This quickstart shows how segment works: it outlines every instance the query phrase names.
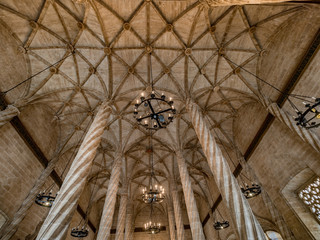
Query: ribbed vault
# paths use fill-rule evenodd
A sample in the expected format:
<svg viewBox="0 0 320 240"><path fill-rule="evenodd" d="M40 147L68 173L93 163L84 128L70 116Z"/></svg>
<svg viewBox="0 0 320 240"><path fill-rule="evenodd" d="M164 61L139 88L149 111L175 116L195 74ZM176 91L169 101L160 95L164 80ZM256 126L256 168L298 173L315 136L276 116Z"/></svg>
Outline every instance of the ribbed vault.
<svg viewBox="0 0 320 240"><path fill-rule="evenodd" d="M39 74L13 92L9 92L6 96L7 100L23 109L30 105L45 105L49 110L52 120L58 127L57 140L61 151L60 158L56 171L60 174L73 157L99 106L106 99L111 100L113 111L105 131L89 179L92 186L96 180L100 187L94 198L95 202L103 201L107 188L113 160L117 151L121 148L125 153L125 160L121 180L121 186L129 185L130 195L138 209L143 208L139 199L142 187L148 185L150 171L149 166L149 155L146 151L149 145L150 133L138 125L133 117L133 103L142 91L149 92L151 87L150 66L151 61L154 89L173 98L178 113L174 121L168 128L153 133L156 181L169 190L168 180L174 178L179 183L179 174L177 170L173 146L182 146L193 183L194 191L200 198L206 199L210 194L206 181L211 175L196 135L185 109L185 100L190 97L196 101L206 115L217 138L217 142L224 145L223 151L233 151L235 147L234 134L234 122L238 115L238 109L247 104L257 101L256 93L262 90L272 95L256 78L240 69L238 65L254 73L260 73L261 64L277 36L294 18L301 17L304 13L313 14L311 9L299 4L280 4L209 7L204 2L192 0L180 1L154 1L146 0L114 1L92 0L82 5L69 0L58 0L10 1L0 0L0 24L13 36L19 54L23 55L29 76L39 72L54 63L58 62L55 66ZM1 90L6 90L20 82L13 78L0 84ZM165 211L165 207L159 206L160 211ZM230 163L230 167L234 169L234 164Z"/></svg>

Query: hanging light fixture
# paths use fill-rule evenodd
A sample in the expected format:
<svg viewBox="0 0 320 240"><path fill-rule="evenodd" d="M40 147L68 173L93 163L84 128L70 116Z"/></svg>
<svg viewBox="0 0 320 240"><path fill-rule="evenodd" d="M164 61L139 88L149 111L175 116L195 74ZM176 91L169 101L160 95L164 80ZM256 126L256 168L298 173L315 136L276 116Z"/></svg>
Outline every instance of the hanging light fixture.
<svg viewBox="0 0 320 240"><path fill-rule="evenodd" d="M244 195L247 198L245 199L249 199L257 196L261 193L261 188L258 184L254 184L254 182L251 186L247 185L245 187L241 187L241 190Z"/></svg>
<svg viewBox="0 0 320 240"><path fill-rule="evenodd" d="M166 128L173 120L175 113L176 115L176 110L173 104L174 103L171 97L167 100L167 98L164 93L158 94L153 88L152 66L151 61L151 53L150 55L150 69L151 89L151 93L146 96L144 92L141 93L140 98L136 100L134 107L134 117L137 120L138 124L148 129L157 130L162 128Z"/></svg>
<svg viewBox="0 0 320 240"><path fill-rule="evenodd" d="M144 228L145 226L145 231L149 234L156 234L160 233L161 229L161 225L162 224L153 222L153 205L152 202L150 206L151 208L150 217L150 221L146 223L145 222Z"/></svg>
<svg viewBox="0 0 320 240"><path fill-rule="evenodd" d="M243 180L242 175L245 176L250 182L250 180L245 174L241 173L240 176L240 180L245 186L246 187L241 187L241 190L245 197L248 199L258 196L261 192L261 186L257 184L254 183L250 186ZM215 129L212 130L215 132L215 136L218 138L219 142L223 147L230 161L236 169L237 166L234 163L225 146L223 142L220 138Z"/></svg>
<svg viewBox="0 0 320 240"><path fill-rule="evenodd" d="M149 185L149 189L146 188L146 187L141 191L143 192L142 197L143 202L148 204L157 203L162 203L165 198L164 194L165 192L164 188L160 185L155 184L153 186L154 174L155 176L154 171L153 160L154 162L153 155L153 147L152 134L150 129L149 135L150 133L149 144L150 145L146 152L150 154L149 155L151 165L150 176Z"/></svg>
<svg viewBox="0 0 320 240"><path fill-rule="evenodd" d="M229 227L230 225L228 221L224 220L218 209L218 207L216 210L220 218L222 218L222 221L216 221L214 224L215 231L216 230L221 230Z"/></svg>
<svg viewBox="0 0 320 240"><path fill-rule="evenodd" d="M294 118L297 123L297 125L299 125L303 127L308 129L311 128L315 128L320 126L320 98L313 98L315 97L311 98L315 101L307 103L303 102L306 108L305 111L301 112L303 111L296 110L298 116Z"/></svg>
<svg viewBox="0 0 320 240"><path fill-rule="evenodd" d="M52 194L52 190L51 188L49 192L49 190L45 190L41 192L36 196L35 203L36 203L41 206L47 207L51 207L52 206L55 199L57 195L57 193L54 197Z"/></svg>
<svg viewBox="0 0 320 240"><path fill-rule="evenodd" d="M81 228L77 227L72 229L71 232L71 236L73 237L80 238L87 237L89 233L89 229L85 226L84 226Z"/></svg>
<svg viewBox="0 0 320 240"><path fill-rule="evenodd" d="M217 230L221 230L229 227L230 226L228 221L222 221L220 222L218 221L214 223L214 228Z"/></svg>
<svg viewBox="0 0 320 240"><path fill-rule="evenodd" d="M258 80L259 80L280 93L283 97L284 95L293 109L294 109L298 116L294 116L294 120L297 122L296 124L307 129L315 128L320 126L320 98L313 97L295 94L290 94L282 91L268 82L251 72L245 69L244 67L237 64L225 56L224 55L225 60L226 60L231 63L237 67L237 69L241 69L253 76ZM299 100L302 101L306 108L304 111L299 109L291 100L290 98L294 98Z"/></svg>

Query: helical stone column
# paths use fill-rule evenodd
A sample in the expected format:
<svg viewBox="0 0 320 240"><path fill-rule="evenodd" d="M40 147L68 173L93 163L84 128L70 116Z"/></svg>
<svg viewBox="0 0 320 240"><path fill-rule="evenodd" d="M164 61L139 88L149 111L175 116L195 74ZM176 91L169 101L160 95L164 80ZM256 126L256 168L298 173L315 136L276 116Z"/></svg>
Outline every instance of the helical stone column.
<svg viewBox="0 0 320 240"><path fill-rule="evenodd" d="M183 240L185 239L185 235L184 226L183 222L181 209L179 197L179 193L178 193L174 179L171 179L170 182L170 186L173 205L175 218L176 225L177 231L177 240Z"/></svg>
<svg viewBox="0 0 320 240"><path fill-rule="evenodd" d="M198 209L196 203L196 199L195 199L190 178L185 160L182 154L181 150L175 150L176 153L178 165L180 176L182 186L184 194L187 211L188 216L193 239L201 240L205 240L205 236L204 235L202 226L199 215Z"/></svg>
<svg viewBox="0 0 320 240"><path fill-rule="evenodd" d="M121 193L120 204L119 210L117 223L116 234L115 240L123 240L124 238L124 233L126 218L126 210L128 198L128 194L126 193Z"/></svg>
<svg viewBox="0 0 320 240"><path fill-rule="evenodd" d="M203 115L198 105L189 99L187 101L187 110L189 113L190 118L201 145L209 166L212 172L223 199L225 201L226 205L230 212L231 219L239 239L242 240L265 240L265 235L259 223L255 217L237 182L228 164L214 138L210 130L209 124Z"/></svg>
<svg viewBox="0 0 320 240"><path fill-rule="evenodd" d="M92 163L96 155L97 149L100 144L101 140L111 109L108 102L106 100L100 107L98 112L85 137L73 162L65 178L58 195L53 204L47 217L38 234L37 240L52 239L58 240L59 239L65 239L69 225L81 194L86 184L87 178L88 175L92 166Z"/></svg>
<svg viewBox="0 0 320 240"><path fill-rule="evenodd" d="M175 231L175 227L174 214L172 204L170 200L168 200L167 208L168 212L169 231L170 233L170 240L176 240Z"/></svg>
<svg viewBox="0 0 320 240"><path fill-rule="evenodd" d="M127 205L126 213L126 217L125 232L125 240L132 240L133 238L133 226L132 228L133 222L133 204L130 199L130 201Z"/></svg>
<svg viewBox="0 0 320 240"><path fill-rule="evenodd" d="M109 237L112 224L116 201L117 194L121 171L122 159L122 155L120 154L119 153L115 160L112 170L111 176L109 182L102 215L100 222L99 232L98 233L97 240L108 240Z"/></svg>

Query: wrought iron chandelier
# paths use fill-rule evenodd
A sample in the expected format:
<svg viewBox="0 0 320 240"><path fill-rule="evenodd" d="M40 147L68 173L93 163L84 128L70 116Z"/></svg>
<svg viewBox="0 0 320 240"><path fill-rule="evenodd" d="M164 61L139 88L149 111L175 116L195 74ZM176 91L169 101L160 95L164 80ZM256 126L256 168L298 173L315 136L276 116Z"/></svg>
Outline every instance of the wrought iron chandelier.
<svg viewBox="0 0 320 240"><path fill-rule="evenodd" d="M254 184L254 183L250 186L246 185L245 187L241 187L241 190L244 195L247 198L245 199L249 199L257 196L261 193L261 188L258 184Z"/></svg>
<svg viewBox="0 0 320 240"><path fill-rule="evenodd" d="M165 198L165 194L164 196L165 191L163 187L160 185L155 184L153 187L154 170L154 166L153 161L154 163L153 154L153 147L152 134L150 129L149 135L150 133L149 143L149 147L146 152L150 154L149 156L151 165L150 175L149 188L148 190L146 187L141 191L143 192L142 197L143 202L148 204L157 203L162 203Z"/></svg>
<svg viewBox="0 0 320 240"><path fill-rule="evenodd" d="M80 238L87 237L89 233L89 229L85 226L84 226L81 228L77 227L72 229L71 232L71 236L78 238Z"/></svg>
<svg viewBox="0 0 320 240"><path fill-rule="evenodd" d="M148 234L156 234L160 233L161 229L161 225L162 224L153 222L153 206L152 202L150 206L151 208L150 217L150 221L144 224L145 230Z"/></svg>
<svg viewBox="0 0 320 240"><path fill-rule="evenodd" d="M151 59L151 53L150 55L150 69L151 89L151 93L146 96L144 92L141 93L140 98L136 100L134 107L134 117L137 120L138 124L148 129L157 130L162 128L166 128L173 120L175 113L176 115L176 110L173 104L174 103L171 97L168 100L164 93L160 94L156 92L153 88L152 68Z"/></svg>
<svg viewBox="0 0 320 240"><path fill-rule="evenodd" d="M229 227L230 226L228 221L218 221L214 223L214 228L217 230L221 230Z"/></svg>
<svg viewBox="0 0 320 240"><path fill-rule="evenodd" d="M244 67L237 64L228 58L224 56L225 60L226 60L236 66L239 70L243 70L253 76L258 80L259 80L280 93L280 94L286 98L291 106L295 111L297 115L298 116L294 116L294 120L296 121L296 124L304 128L308 129L315 128L320 126L320 98L313 97L296 94L292 94L285 92L282 91L268 82L251 72L245 69ZM299 109L291 100L290 98L298 99L298 100L302 101L306 108L304 111Z"/></svg>
<svg viewBox="0 0 320 240"><path fill-rule="evenodd" d="M305 111L302 112L298 110L296 110L298 116L294 119L297 123L297 125L299 125L303 127L308 129L311 128L319 127L320 125L320 98L313 98L314 102L311 102L307 103L303 102L306 108Z"/></svg>
<svg viewBox="0 0 320 240"><path fill-rule="evenodd" d="M49 190L45 190L41 192L36 196L35 203L41 206L47 207L51 207L52 206L55 199L57 195L57 193L54 197L52 194L52 190L48 191Z"/></svg>

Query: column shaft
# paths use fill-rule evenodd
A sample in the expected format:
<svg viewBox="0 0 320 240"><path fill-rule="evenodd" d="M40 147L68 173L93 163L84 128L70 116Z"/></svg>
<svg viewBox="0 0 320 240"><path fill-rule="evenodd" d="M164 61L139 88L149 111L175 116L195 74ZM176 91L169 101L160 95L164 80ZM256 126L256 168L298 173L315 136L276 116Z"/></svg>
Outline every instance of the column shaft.
<svg viewBox="0 0 320 240"><path fill-rule="evenodd" d="M115 240L123 240L124 238L124 231L126 219L126 211L128 196L127 194L122 194L121 197L120 201L120 205L119 209L118 218L116 232L116 236Z"/></svg>
<svg viewBox="0 0 320 240"><path fill-rule="evenodd" d="M185 235L183 222L181 208L179 199L179 195L176 189L174 188L171 192L173 203L175 219L177 231L177 240L183 240L185 239Z"/></svg>
<svg viewBox="0 0 320 240"><path fill-rule="evenodd" d="M115 160L110 179L107 192L105 201L103 211L100 222L99 232L98 233L97 240L106 240L109 238L112 225L114 212L115 208L116 199L118 188L120 178L122 161L121 156L118 156Z"/></svg>
<svg viewBox="0 0 320 240"><path fill-rule="evenodd" d="M169 201L167 201L171 203L168 203L168 216L169 228L170 236L170 240L176 240L175 231L175 230L174 213L172 208L172 204L169 199Z"/></svg>
<svg viewBox="0 0 320 240"><path fill-rule="evenodd" d="M179 171L182 185L184 194L187 211L188 216L191 230L193 239L202 240L206 239L205 238L197 207L196 202L193 191L191 181L186 164L185 160L180 150L177 150L176 152Z"/></svg>
<svg viewBox="0 0 320 240"><path fill-rule="evenodd" d="M44 239L65 239L69 225L81 194L85 186L87 177L90 171L94 157L95 157L97 148L100 144L101 140L111 109L108 102L104 102L101 106L83 141L75 158L61 187L60 191L44 223L41 228L37 238L37 240Z"/></svg>
<svg viewBox="0 0 320 240"><path fill-rule="evenodd" d="M133 222L133 205L130 201L127 206L126 216L125 231L125 240L132 240L133 238L133 226L132 228Z"/></svg>
<svg viewBox="0 0 320 240"><path fill-rule="evenodd" d="M189 99L187 104L187 108L193 125L209 165L221 194L230 212L231 219L240 240L256 240L265 239L264 233L260 225L254 215L247 201L243 195L237 181L231 171L228 164L216 142L210 130L209 124L207 122L204 118L198 106Z"/></svg>

